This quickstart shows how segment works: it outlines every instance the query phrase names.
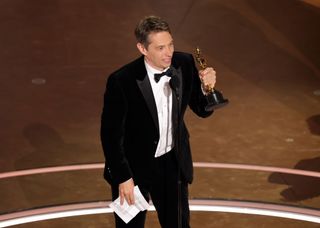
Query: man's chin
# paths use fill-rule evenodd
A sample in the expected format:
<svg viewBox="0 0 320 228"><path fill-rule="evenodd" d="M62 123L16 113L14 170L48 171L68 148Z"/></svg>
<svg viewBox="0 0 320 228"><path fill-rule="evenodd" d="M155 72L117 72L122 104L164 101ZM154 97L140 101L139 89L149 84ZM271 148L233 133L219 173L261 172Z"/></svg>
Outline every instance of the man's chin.
<svg viewBox="0 0 320 228"><path fill-rule="evenodd" d="M171 65L171 61L169 62L165 62L163 65L163 67L164 69L170 67Z"/></svg>

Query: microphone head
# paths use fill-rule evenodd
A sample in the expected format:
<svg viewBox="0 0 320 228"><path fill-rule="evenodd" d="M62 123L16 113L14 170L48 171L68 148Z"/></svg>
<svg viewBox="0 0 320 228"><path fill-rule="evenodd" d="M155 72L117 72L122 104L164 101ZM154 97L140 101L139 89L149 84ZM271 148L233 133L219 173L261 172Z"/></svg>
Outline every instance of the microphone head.
<svg viewBox="0 0 320 228"><path fill-rule="evenodd" d="M171 88L172 89L176 91L176 89L177 91L180 85L180 81L179 79L176 75L172 75L171 80L170 78L169 84Z"/></svg>
<svg viewBox="0 0 320 228"><path fill-rule="evenodd" d="M180 82L179 78L175 75L172 75L171 80L170 78L169 84L173 92L174 92L178 99L179 99L179 90Z"/></svg>

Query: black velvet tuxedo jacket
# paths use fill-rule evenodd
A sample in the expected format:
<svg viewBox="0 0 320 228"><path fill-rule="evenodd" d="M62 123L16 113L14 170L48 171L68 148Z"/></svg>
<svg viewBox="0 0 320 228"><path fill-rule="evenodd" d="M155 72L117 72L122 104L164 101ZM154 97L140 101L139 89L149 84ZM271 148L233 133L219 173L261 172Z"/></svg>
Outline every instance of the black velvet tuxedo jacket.
<svg viewBox="0 0 320 228"><path fill-rule="evenodd" d="M159 128L156 105L151 86L144 62L144 56L141 57L126 65L110 75L108 79L104 99L104 104L101 121L101 140L106 160L104 174L105 179L111 184L117 185L133 177L135 184L148 184L152 179L152 172L155 153L159 139ZM180 135L180 151L176 153L177 160L183 177L187 182L191 183L193 178L193 169L191 153L189 143L189 135L183 120L184 114L188 105L194 113L201 117L206 117L212 114L212 112L206 112L204 108L207 103L201 89L200 81L196 67L192 55L180 52L174 52L172 60L172 66L173 74L179 78L180 83L179 88L179 103L173 101L175 110L179 109L179 121L174 121L174 135ZM180 134L176 134L177 129L180 129ZM180 128L177 127L178 123L180 124ZM177 137L174 142L177 143ZM176 99L175 95L172 99Z"/></svg>

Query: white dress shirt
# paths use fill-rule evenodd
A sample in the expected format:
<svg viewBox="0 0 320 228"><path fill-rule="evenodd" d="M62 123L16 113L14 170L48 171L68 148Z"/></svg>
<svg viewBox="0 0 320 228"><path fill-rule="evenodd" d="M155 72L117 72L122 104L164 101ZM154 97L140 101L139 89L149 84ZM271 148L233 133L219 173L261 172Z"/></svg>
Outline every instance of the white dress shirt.
<svg viewBox="0 0 320 228"><path fill-rule="evenodd" d="M145 64L147 72L151 85L157 109L159 129L159 133L160 137L155 154L155 157L159 157L168 152L173 148L174 144L173 140L172 117L172 91L170 85L169 86L170 77L166 76L162 76L158 83L154 79L154 74L163 72L167 70L168 68L163 71L156 70L152 67L145 61Z"/></svg>

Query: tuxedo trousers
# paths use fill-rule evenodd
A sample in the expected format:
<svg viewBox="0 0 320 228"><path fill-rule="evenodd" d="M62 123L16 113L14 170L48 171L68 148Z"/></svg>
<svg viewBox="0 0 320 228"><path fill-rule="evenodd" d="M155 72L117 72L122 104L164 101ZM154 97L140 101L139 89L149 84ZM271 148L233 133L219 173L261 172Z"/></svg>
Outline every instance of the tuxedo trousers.
<svg viewBox="0 0 320 228"><path fill-rule="evenodd" d="M153 173L153 177L148 184L137 183L141 192L147 201L151 198L157 212L159 221L162 228L178 228L178 166L174 150L171 151L155 159L154 164L154 169L149 171ZM188 200L188 183L180 177L181 181L181 223L183 228L189 228L190 214ZM116 228L143 228L145 223L146 215L147 211L137 213L139 214L131 220L128 224L124 223L114 212ZM118 186L112 186L112 196L113 200L117 198L119 194Z"/></svg>

